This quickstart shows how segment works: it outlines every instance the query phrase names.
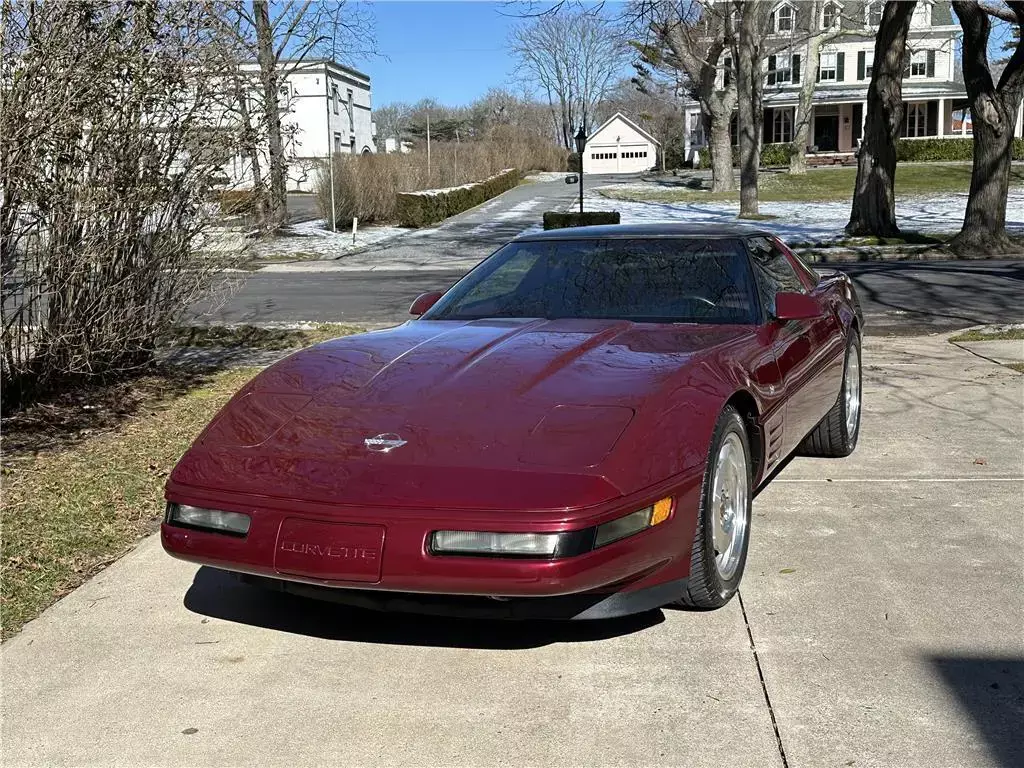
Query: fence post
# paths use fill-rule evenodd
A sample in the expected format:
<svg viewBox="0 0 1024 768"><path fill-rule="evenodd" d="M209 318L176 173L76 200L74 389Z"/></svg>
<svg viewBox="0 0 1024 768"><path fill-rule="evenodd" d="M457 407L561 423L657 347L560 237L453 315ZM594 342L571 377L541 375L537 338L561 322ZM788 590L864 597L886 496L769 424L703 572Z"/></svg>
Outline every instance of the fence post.
<svg viewBox="0 0 1024 768"><path fill-rule="evenodd" d="M353 216L352 225L352 242L354 246L356 242L357 229L358 223L358 218Z"/></svg>

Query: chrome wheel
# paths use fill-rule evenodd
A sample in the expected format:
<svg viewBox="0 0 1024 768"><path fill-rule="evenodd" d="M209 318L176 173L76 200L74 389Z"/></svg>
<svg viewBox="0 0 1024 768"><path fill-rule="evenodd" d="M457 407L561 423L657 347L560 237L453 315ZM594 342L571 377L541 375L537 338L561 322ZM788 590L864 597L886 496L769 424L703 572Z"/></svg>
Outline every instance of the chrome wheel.
<svg viewBox="0 0 1024 768"><path fill-rule="evenodd" d="M852 344L848 355L844 394L845 404L846 429L847 437L850 441L854 439L859 422L859 414L861 402L861 392L860 353L857 344Z"/></svg>
<svg viewBox="0 0 1024 768"><path fill-rule="evenodd" d="M749 478L746 448L740 435L735 432L729 432L721 444L715 463L711 500L712 540L715 552L715 562L718 573L723 580L730 580L738 569L743 555L748 523Z"/></svg>

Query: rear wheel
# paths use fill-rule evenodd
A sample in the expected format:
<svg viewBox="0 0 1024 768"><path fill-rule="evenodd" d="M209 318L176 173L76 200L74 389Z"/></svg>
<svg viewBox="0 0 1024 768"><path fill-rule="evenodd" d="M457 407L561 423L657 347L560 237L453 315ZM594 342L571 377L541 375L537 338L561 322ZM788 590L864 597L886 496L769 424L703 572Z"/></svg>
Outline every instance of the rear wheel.
<svg viewBox="0 0 1024 768"><path fill-rule="evenodd" d="M712 438L703 484L697 527L692 547L690 575L686 592L678 601L681 606L707 609L718 608L730 600L737 590L744 570L748 547L751 516L752 478L749 444L743 420L733 407L727 406L718 419Z"/></svg>
<svg viewBox="0 0 1024 768"><path fill-rule="evenodd" d="M806 456L827 457L844 457L849 455L855 450L859 436L862 390L860 337L855 331L851 331L847 347L842 387L836 403L824 418L804 440L800 445L799 453Z"/></svg>

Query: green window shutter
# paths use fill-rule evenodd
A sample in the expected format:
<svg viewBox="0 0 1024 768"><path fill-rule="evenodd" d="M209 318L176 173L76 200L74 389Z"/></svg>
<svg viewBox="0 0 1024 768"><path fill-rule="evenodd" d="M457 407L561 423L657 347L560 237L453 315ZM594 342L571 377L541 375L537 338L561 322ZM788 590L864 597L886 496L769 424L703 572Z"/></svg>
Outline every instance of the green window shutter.
<svg viewBox="0 0 1024 768"><path fill-rule="evenodd" d="M732 62L731 57L726 57L724 60L724 87L728 88L732 81Z"/></svg>
<svg viewBox="0 0 1024 768"><path fill-rule="evenodd" d="M930 136L937 136L938 134L937 126L938 120L938 101L929 101L927 105L926 126L926 134Z"/></svg>
<svg viewBox="0 0 1024 768"><path fill-rule="evenodd" d="M866 62L866 51L859 51L857 57L857 80L865 80Z"/></svg>
<svg viewBox="0 0 1024 768"><path fill-rule="evenodd" d="M927 50L927 63L926 74L928 78L935 78L935 50Z"/></svg>
<svg viewBox="0 0 1024 768"><path fill-rule="evenodd" d="M845 53L839 52L837 55L837 63L836 82L843 82L845 78L844 77L844 65Z"/></svg>
<svg viewBox="0 0 1024 768"><path fill-rule="evenodd" d="M800 54L793 54L791 58L792 76L792 82L795 84L799 84L801 79L801 73L800 68L801 58Z"/></svg>
<svg viewBox="0 0 1024 768"><path fill-rule="evenodd" d="M768 58L768 76L767 80L769 85L777 85L776 56L771 54Z"/></svg>

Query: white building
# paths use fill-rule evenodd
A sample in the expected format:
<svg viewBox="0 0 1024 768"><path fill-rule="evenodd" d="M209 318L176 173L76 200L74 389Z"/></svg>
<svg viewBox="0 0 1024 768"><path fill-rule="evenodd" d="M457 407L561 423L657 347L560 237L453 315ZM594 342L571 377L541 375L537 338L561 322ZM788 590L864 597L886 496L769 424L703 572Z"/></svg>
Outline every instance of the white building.
<svg viewBox="0 0 1024 768"><path fill-rule="evenodd" d="M318 166L329 158L330 153L357 154L376 152L374 124L372 120L370 79L367 75L329 60L311 60L300 63L282 61L281 65L286 74L280 86L281 123L285 141L285 152L289 159L288 190L293 191L312 191L316 182ZM236 157L226 170L231 186L245 188L253 184L248 161L243 157ZM258 63L242 64L243 72L258 72ZM267 157L265 149L262 153L265 173Z"/></svg>
<svg viewBox="0 0 1024 768"><path fill-rule="evenodd" d="M778 52L767 56L763 143L791 143L801 81L813 76L816 81L808 147L820 153L854 153L863 135L876 34L885 3L834 0L823 5L821 18L811 19L808 5L790 0L782 0L773 8L770 47ZM910 139L972 136L969 103L955 57L959 27L953 16L950 2L919 1L915 9L908 38L909 62L904 75L902 92L906 108L902 136ZM799 41L787 47L786 40L805 41L811 24L820 29L837 24L844 32L823 47L818 72L806 72L807 44ZM706 145L698 104L693 100L684 102L686 159L697 162L698 150ZM724 56L717 87L725 88L735 78L731 58ZM1016 131L1021 136L1022 120L1018 116ZM733 139L736 144L735 117Z"/></svg>
<svg viewBox="0 0 1024 768"><path fill-rule="evenodd" d="M620 113L616 113L589 136L585 146L583 162L583 170L585 174L602 174L635 173L646 171L656 167L659 142L635 123Z"/></svg>

